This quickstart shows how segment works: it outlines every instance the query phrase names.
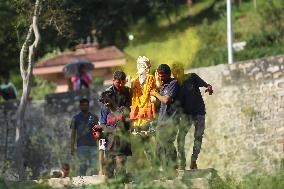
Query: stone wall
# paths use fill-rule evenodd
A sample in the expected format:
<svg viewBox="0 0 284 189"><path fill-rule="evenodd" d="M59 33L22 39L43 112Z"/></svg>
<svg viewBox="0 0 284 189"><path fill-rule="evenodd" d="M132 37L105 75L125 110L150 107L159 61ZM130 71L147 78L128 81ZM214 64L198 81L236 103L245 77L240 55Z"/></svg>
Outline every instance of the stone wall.
<svg viewBox="0 0 284 189"><path fill-rule="evenodd" d="M198 74L207 82L213 85L214 89L214 93L211 97L203 91L206 107L206 127L203 146L198 162L200 168L213 167L222 175L231 174L242 176L247 174L265 171L269 172L274 171L278 168L284 156L284 56L272 57L226 65L219 65L211 67L189 70ZM187 137L187 155L189 163L192 151L193 127Z"/></svg>
<svg viewBox="0 0 284 189"><path fill-rule="evenodd" d="M90 111L98 113L99 107L97 100L97 92L100 90L96 90L96 92L90 91L73 92L47 95L44 101L32 101L27 105L24 130L23 136L25 137L24 152L24 160L27 166L30 167L34 177L38 176L40 171L48 167L58 166L62 163L67 162L72 164L72 170L76 171L77 167L73 161L77 160L70 157L70 137L71 131L69 127L70 123L72 117L79 112L79 100L84 97L90 99ZM4 168L5 164L2 164L7 160L12 160L13 156L14 142L15 135L16 113L19 102L17 101L9 101L0 104L0 170Z"/></svg>
<svg viewBox="0 0 284 189"><path fill-rule="evenodd" d="M190 70L190 72L195 72L214 87L214 94L210 96L204 93L204 89L202 89L206 105L206 127L202 151L198 160L199 168L206 168L210 167L216 169L222 175L231 174L241 176L262 170L270 172L276 170L284 156L284 56L276 56L267 58L237 63L230 65L220 65L209 67ZM33 165L34 169L40 166L44 163L54 162L59 163L70 160L69 149L69 144L70 132L69 125L71 117L78 112L79 99L84 96L91 100L91 109L97 113L98 109L97 98L97 94L92 92L85 92L79 93L71 93L53 94L46 97L45 101L38 101L30 103L27 109L25 136L29 139L26 145L26 152L25 156L28 161L27 164ZM13 144L15 133L15 113L17 106L17 102L0 103L0 161L11 158L13 149ZM189 163L192 151L193 131L193 127L187 136L187 157ZM35 173L39 170L33 170Z"/></svg>

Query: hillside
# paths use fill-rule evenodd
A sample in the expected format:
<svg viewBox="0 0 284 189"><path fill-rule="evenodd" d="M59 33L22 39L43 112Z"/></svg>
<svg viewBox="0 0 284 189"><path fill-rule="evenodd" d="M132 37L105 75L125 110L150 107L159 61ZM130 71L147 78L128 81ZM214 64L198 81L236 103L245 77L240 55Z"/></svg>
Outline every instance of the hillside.
<svg viewBox="0 0 284 189"><path fill-rule="evenodd" d="M186 68L209 66L227 62L226 35L226 3L222 1L205 0L196 2L191 6L185 5L179 7L177 13L170 15L170 17L160 17L157 23L150 23L143 20L132 26L129 32L135 38L123 49L128 56L128 65L124 69L129 74L135 73L135 59L140 55L146 55L151 59L153 68L162 63L166 63L171 65L173 61L178 61L183 63ZM238 61L263 57L283 53L284 51L283 43L284 39L283 35L284 27L283 19L284 15L283 11L284 3L279 0L274 0L268 3L264 0L258 0L256 5L251 1L243 1L239 6L233 4L233 20L234 42L246 41L247 44L244 51L234 52L234 60Z"/></svg>

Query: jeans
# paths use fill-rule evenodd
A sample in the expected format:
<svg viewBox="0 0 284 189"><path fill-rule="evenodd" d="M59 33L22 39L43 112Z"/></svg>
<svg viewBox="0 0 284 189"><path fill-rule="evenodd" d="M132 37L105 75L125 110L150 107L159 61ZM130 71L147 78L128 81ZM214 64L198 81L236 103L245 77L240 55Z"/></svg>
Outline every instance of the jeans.
<svg viewBox="0 0 284 189"><path fill-rule="evenodd" d="M97 151L97 146L78 146L77 149L77 155L79 159L80 163L79 161L80 166L80 170L79 172L80 176L85 176L87 171L87 166L89 162L89 167L91 171L91 175L94 175L97 171L97 167L95 161L96 163Z"/></svg>
<svg viewBox="0 0 284 189"><path fill-rule="evenodd" d="M176 149L174 145L174 142L176 138L177 130L176 125L176 121L174 120L170 120L169 118L169 120L161 122L159 124L156 128L156 146L157 144L156 150L157 156L160 166L162 166L164 170L165 169L175 169L177 165L177 154Z"/></svg>
<svg viewBox="0 0 284 189"><path fill-rule="evenodd" d="M196 161L200 152L202 144L202 142L205 126L205 115L197 115L195 116L190 116L187 118L181 118L179 125L179 129L177 137L178 155L179 161L179 165L181 168L185 168L186 164L186 160L184 148L185 142L185 138L193 122L195 128L194 133L194 141L193 150L191 158L191 161Z"/></svg>

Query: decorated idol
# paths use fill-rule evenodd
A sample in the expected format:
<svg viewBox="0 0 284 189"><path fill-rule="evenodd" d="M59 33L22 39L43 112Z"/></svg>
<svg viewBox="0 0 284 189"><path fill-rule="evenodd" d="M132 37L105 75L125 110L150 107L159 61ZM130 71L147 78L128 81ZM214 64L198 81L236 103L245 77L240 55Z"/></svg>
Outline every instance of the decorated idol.
<svg viewBox="0 0 284 189"><path fill-rule="evenodd" d="M136 77L132 80L131 84L132 92L133 90L132 102L131 106L130 119L133 120L133 124L134 128L137 128L142 126L148 122L153 118L155 117L155 110L154 97L151 97L150 92L152 90L156 88L156 82L155 77L151 74L150 73L150 68L151 66L150 61L147 57L143 56L139 56L137 60L137 72Z"/></svg>

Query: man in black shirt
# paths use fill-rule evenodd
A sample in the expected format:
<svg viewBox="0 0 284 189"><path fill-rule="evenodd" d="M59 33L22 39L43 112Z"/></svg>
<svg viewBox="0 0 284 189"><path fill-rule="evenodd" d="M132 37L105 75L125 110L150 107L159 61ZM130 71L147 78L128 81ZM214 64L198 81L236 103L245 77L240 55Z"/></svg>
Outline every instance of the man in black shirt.
<svg viewBox="0 0 284 189"><path fill-rule="evenodd" d="M190 168L193 169L197 169L197 164L196 162L201 149L202 141L203 136L205 127L205 106L199 87L204 87L206 88L205 92L208 92L211 96L213 92L212 86L200 78L197 74L193 73L188 74L184 74L184 69L182 63L173 63L172 73L175 79L179 81L180 89L179 96L181 107L185 116L181 116L181 121L179 124L179 130L177 138L178 147L179 169L185 169L186 163L185 153L184 151L185 137L193 122L195 127L194 136L194 141L193 152L191 157L191 161Z"/></svg>
<svg viewBox="0 0 284 189"><path fill-rule="evenodd" d="M126 81L126 74L122 71L118 70L114 72L113 79L113 85L106 89L105 91L110 91L114 93L114 100L118 107L123 106L129 109L131 104L131 95L130 88L126 86L125 87ZM99 120L100 124L106 124L107 122L107 116L109 112L105 106L103 105L102 104L100 111L100 115Z"/></svg>

